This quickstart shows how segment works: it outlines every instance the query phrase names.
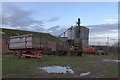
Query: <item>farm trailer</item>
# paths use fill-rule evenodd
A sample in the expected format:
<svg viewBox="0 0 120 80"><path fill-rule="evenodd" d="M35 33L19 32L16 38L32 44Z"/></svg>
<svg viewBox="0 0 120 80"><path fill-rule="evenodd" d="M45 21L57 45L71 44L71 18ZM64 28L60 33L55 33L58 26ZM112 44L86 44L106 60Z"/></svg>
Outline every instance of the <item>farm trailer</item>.
<svg viewBox="0 0 120 80"><path fill-rule="evenodd" d="M43 53L45 52L43 52L44 48L48 47L47 46L47 40L44 36L40 35L28 34L24 35L16 36L11 36L9 39L9 49L13 51L15 55L18 55L19 57L23 56L28 57L41 58Z"/></svg>

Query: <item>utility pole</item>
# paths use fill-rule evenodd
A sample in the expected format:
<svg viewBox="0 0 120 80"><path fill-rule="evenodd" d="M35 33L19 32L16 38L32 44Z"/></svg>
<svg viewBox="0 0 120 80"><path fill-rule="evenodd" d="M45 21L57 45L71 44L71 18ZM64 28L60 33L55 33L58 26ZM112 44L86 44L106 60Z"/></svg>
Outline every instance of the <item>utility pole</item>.
<svg viewBox="0 0 120 80"><path fill-rule="evenodd" d="M109 37L107 37L107 46L109 46Z"/></svg>
<svg viewBox="0 0 120 80"><path fill-rule="evenodd" d="M98 42L97 50L98 49L100 49L100 42Z"/></svg>
<svg viewBox="0 0 120 80"><path fill-rule="evenodd" d="M41 34L39 38L40 42L40 51L41 49Z"/></svg>
<svg viewBox="0 0 120 80"><path fill-rule="evenodd" d="M107 37L107 45L106 43L107 49L107 55L109 51L109 37Z"/></svg>
<svg viewBox="0 0 120 80"><path fill-rule="evenodd" d="M100 44L100 42L98 42L98 47Z"/></svg>

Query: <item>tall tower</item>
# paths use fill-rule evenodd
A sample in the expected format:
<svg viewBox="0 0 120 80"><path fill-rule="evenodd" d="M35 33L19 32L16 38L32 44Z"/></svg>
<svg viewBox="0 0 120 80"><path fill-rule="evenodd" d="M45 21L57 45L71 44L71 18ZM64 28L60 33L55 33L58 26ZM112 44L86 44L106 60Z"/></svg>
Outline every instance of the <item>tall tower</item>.
<svg viewBox="0 0 120 80"><path fill-rule="evenodd" d="M76 39L75 37L75 45L76 45L78 49L77 48L79 55L83 56L82 55L82 40L81 36L82 38L81 33L81 29L80 22L80 18L78 18L77 27L76 25L75 32L76 34L75 35Z"/></svg>
<svg viewBox="0 0 120 80"><path fill-rule="evenodd" d="M80 38L80 18L78 18L77 27L76 25L75 32L76 32L75 36L76 38Z"/></svg>
<svg viewBox="0 0 120 80"><path fill-rule="evenodd" d="M78 27L77 25L78 29L79 39L81 37L80 34L81 30L80 32L80 18L78 18L78 23L77 21Z"/></svg>
<svg viewBox="0 0 120 80"><path fill-rule="evenodd" d="M77 23L80 28L80 18L78 18L78 22Z"/></svg>

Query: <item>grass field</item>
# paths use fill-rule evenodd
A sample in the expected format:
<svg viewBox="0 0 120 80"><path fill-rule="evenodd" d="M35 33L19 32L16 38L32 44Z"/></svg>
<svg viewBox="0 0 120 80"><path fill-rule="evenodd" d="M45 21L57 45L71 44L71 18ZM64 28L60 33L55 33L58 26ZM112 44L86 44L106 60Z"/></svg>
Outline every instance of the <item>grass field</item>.
<svg viewBox="0 0 120 80"><path fill-rule="evenodd" d="M118 77L118 63L114 62L104 62L103 59L117 59L117 56L109 55L99 55L101 56L86 55L82 57L74 56L60 56L46 55L41 59L31 59L21 58L13 57L13 55L3 55L2 63L3 77L8 78L21 78L19 77L26 78L31 78L29 77L36 78L62 78L60 77L74 78L78 77L80 78L79 74L81 73L79 72L91 72L91 74L83 77L87 78L94 77L106 78L111 78ZM74 73L74 74L67 73L65 74L58 74L48 73L44 71L39 69L39 67L50 66L52 65L66 66L70 66L71 69L73 69Z"/></svg>
<svg viewBox="0 0 120 80"><path fill-rule="evenodd" d="M0 78L2 78L2 55L0 53Z"/></svg>

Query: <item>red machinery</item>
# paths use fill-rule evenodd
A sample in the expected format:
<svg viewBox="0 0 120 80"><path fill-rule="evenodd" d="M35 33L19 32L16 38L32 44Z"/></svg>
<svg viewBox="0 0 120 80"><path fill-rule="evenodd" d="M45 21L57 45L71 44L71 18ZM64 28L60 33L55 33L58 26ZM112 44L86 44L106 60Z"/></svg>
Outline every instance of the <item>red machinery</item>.
<svg viewBox="0 0 120 80"><path fill-rule="evenodd" d="M37 54L22 54L22 56L28 58L26 57L31 58L42 58L44 56L40 53L35 53Z"/></svg>
<svg viewBox="0 0 120 80"><path fill-rule="evenodd" d="M83 48L83 52L87 54L96 54L96 49L92 47L87 47L89 48Z"/></svg>

